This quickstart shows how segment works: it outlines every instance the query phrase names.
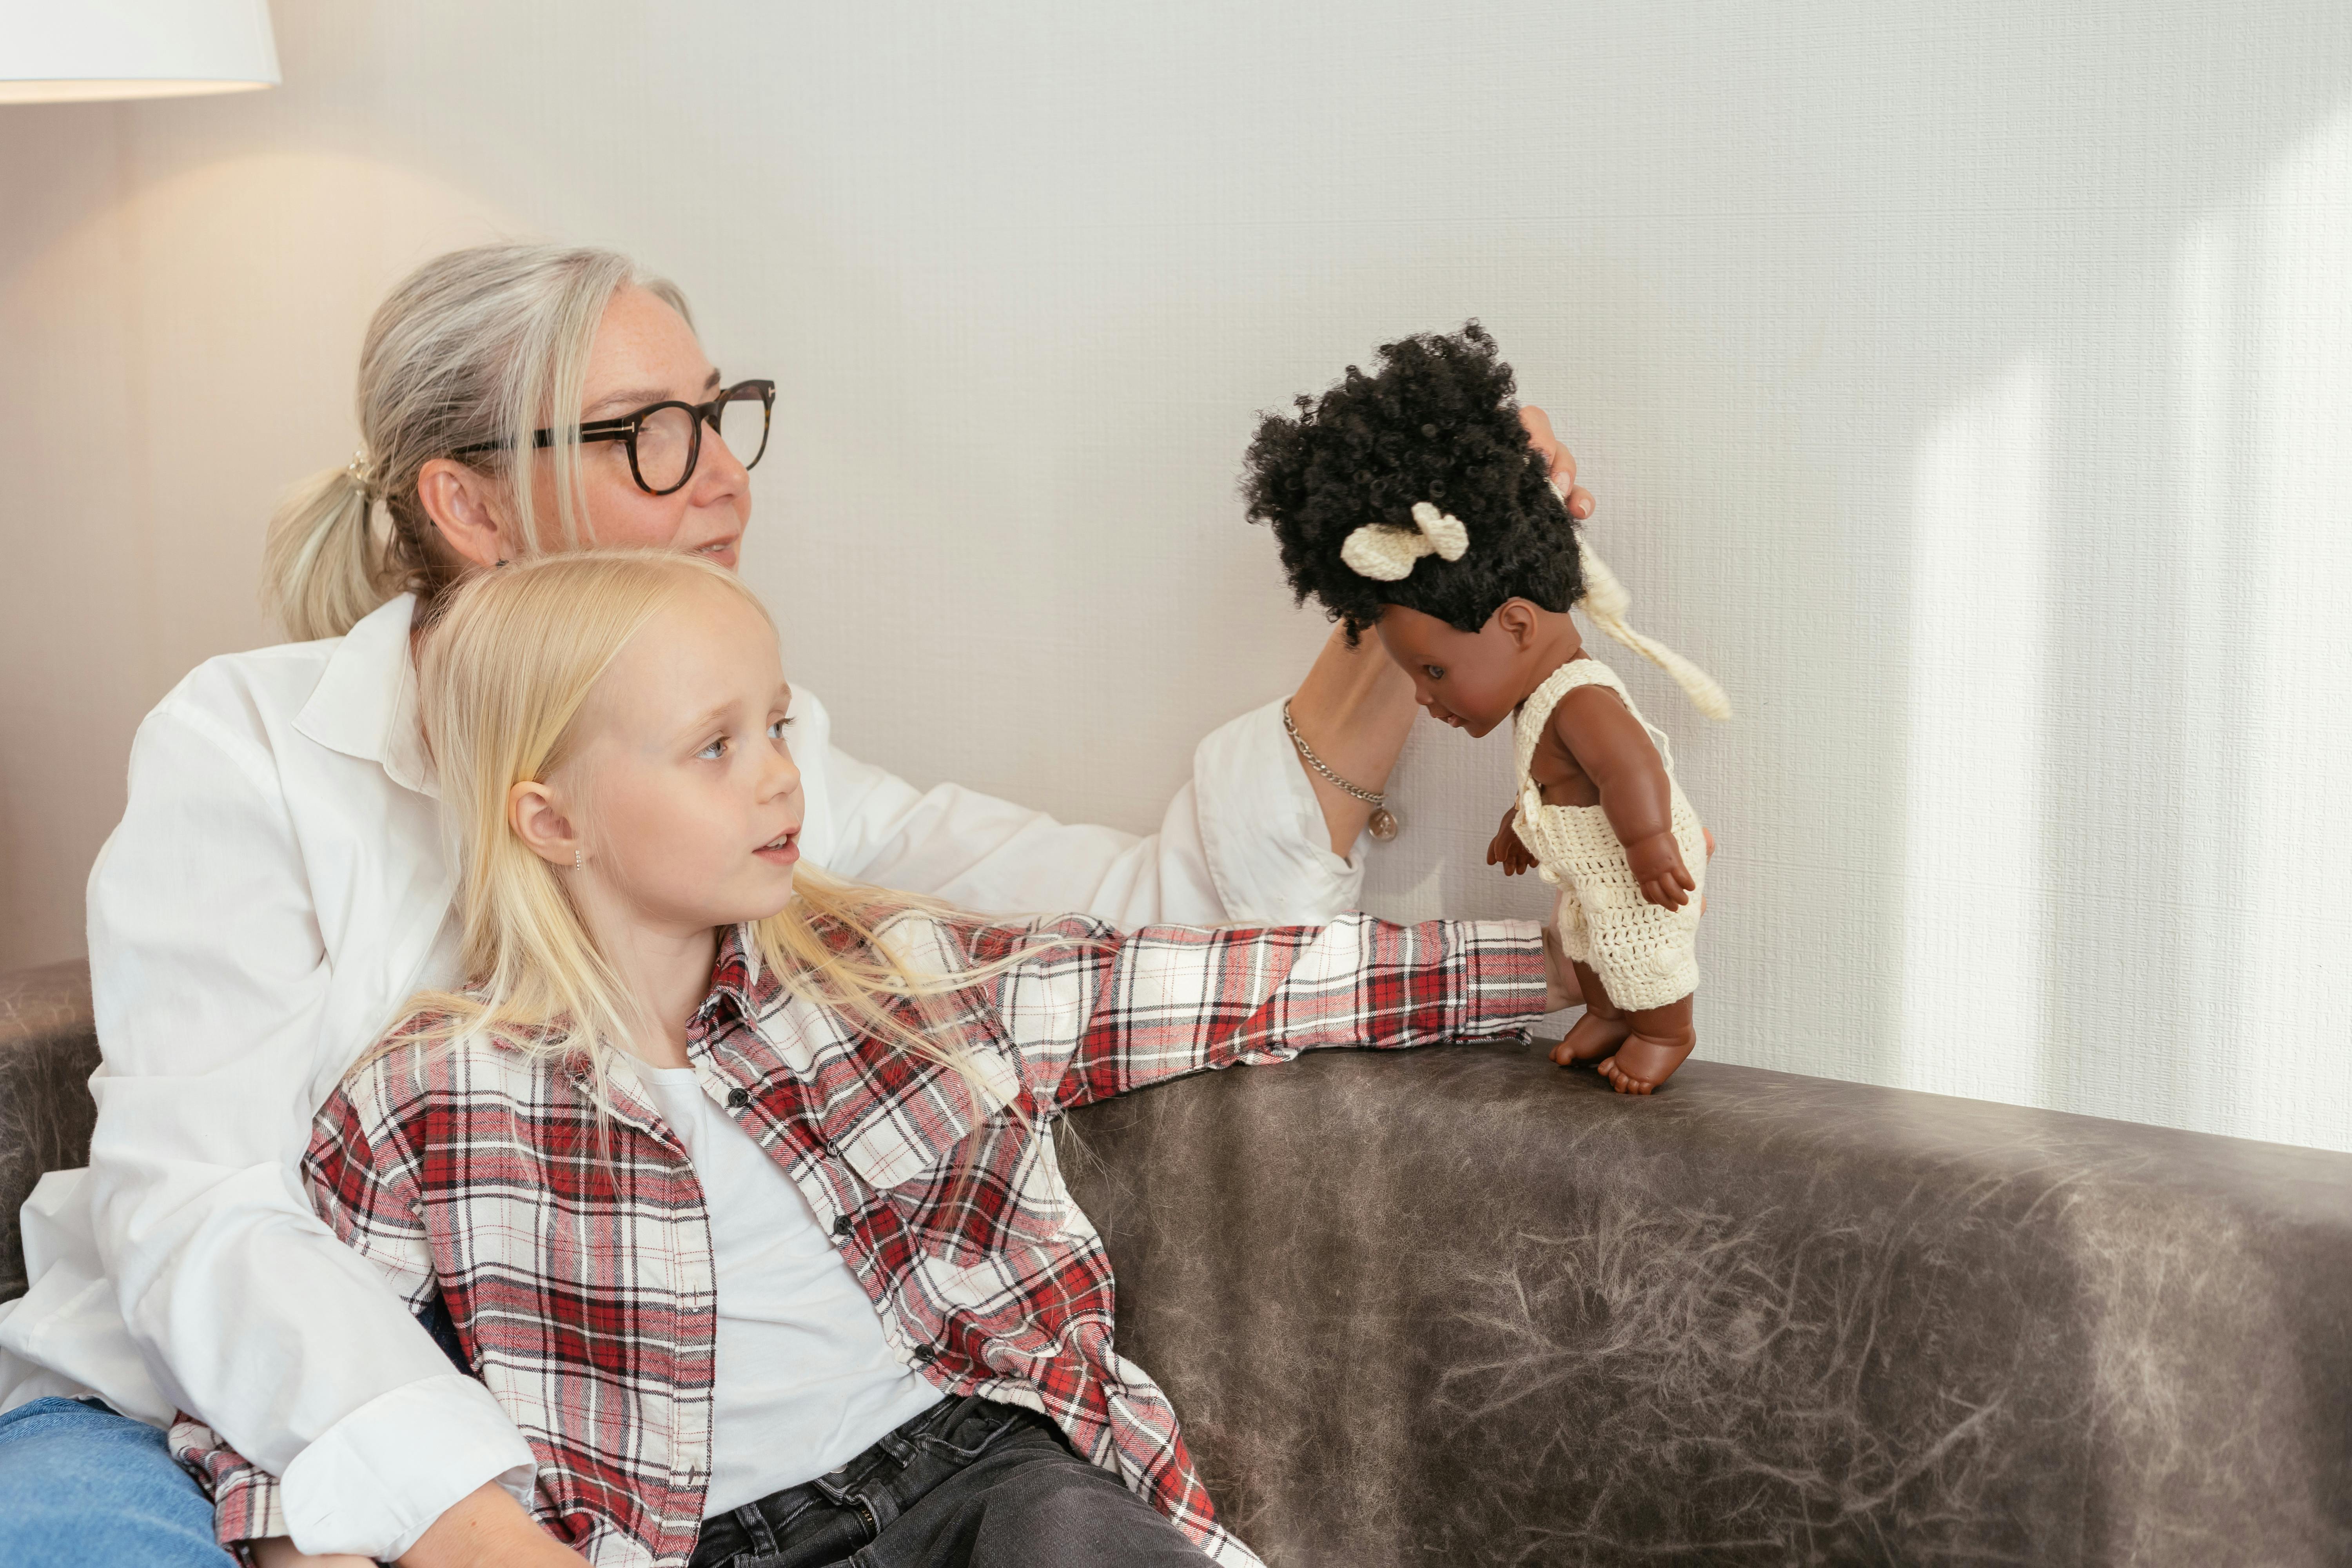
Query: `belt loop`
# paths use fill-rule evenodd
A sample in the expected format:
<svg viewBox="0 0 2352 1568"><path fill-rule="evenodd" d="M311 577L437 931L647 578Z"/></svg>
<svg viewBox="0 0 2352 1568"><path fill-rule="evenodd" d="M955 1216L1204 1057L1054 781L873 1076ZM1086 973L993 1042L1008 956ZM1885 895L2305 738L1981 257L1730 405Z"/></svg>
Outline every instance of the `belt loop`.
<svg viewBox="0 0 2352 1568"><path fill-rule="evenodd" d="M758 1500L741 1506L732 1511L734 1519L751 1542L751 1553L757 1557L772 1556L778 1552L779 1544L773 1528Z"/></svg>

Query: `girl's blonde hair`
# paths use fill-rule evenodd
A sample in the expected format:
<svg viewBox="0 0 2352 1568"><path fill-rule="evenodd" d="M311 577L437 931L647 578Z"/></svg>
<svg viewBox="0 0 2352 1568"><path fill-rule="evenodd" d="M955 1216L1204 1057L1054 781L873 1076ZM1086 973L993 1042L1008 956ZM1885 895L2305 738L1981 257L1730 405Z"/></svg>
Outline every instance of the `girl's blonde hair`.
<svg viewBox="0 0 2352 1568"><path fill-rule="evenodd" d="M541 858L510 827L508 799L515 783L547 779L579 752L578 715L594 685L620 651L656 616L699 589L732 593L767 617L761 602L731 574L709 562L668 552L584 551L477 574L457 590L421 650L420 708L447 823L457 837L463 991L414 996L388 1043L453 1041L485 1033L537 1053L586 1054L601 1100L611 1055L642 1022L625 986L583 921L559 869ZM1007 968L1010 960L950 973L914 973L891 950L882 928L913 910L954 922L972 920L937 902L835 880L803 864L789 905L751 927L756 958L792 993L844 1014L861 1031L981 1082L953 1026L921 1005Z"/></svg>
<svg viewBox="0 0 2352 1568"><path fill-rule="evenodd" d="M506 242L458 250L427 261L394 288L373 314L362 348L356 398L362 448L348 467L322 471L289 490L271 520L265 549L262 603L295 641L340 636L394 595L415 591L431 606L456 584L459 564L441 542L416 494L424 463L477 447L488 448L464 460L504 479L516 517L533 519L538 464L512 458L532 453L532 433L545 426L558 433L551 453L555 515L565 547L577 549L593 539L583 505L576 426L586 370L598 323L614 293L626 286L646 289L693 321L682 292L614 251ZM526 526L523 552L536 553L537 531Z"/></svg>

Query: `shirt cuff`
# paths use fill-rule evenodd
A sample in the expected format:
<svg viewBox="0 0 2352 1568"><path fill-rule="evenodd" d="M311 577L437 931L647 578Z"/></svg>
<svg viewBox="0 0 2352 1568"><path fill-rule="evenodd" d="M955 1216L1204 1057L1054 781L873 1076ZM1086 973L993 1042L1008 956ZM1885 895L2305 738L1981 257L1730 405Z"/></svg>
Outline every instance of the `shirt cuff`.
<svg viewBox="0 0 2352 1568"><path fill-rule="evenodd" d="M444 1511L493 1479L528 1507L532 1496L537 1463L528 1445L483 1384L454 1372L392 1389L342 1418L297 1455L283 1475L280 1505L294 1544L309 1553L349 1552L388 1563L404 1554Z"/></svg>
<svg viewBox="0 0 2352 1568"><path fill-rule="evenodd" d="M1461 957L1461 1021L1456 1037L1471 1040L1526 1033L1547 1013L1548 984L1540 923L1527 920L1454 921L1454 932Z"/></svg>
<svg viewBox="0 0 2352 1568"><path fill-rule="evenodd" d="M1210 875L1229 922L1255 925L1324 924L1360 904L1365 837L1359 836L1356 856L1346 859L1329 850L1328 829L1312 786L1281 723L1280 700L1231 721L1203 739L1195 752L1193 776L1202 843Z"/></svg>

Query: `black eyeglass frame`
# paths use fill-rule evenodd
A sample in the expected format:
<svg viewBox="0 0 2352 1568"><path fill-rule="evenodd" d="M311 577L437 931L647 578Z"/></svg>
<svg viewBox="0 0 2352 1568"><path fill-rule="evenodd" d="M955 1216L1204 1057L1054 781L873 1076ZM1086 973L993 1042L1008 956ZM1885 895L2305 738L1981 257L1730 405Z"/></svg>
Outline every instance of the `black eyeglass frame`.
<svg viewBox="0 0 2352 1568"><path fill-rule="evenodd" d="M748 472L762 457L772 431L776 384L772 380L756 379L740 382L721 390L715 399L698 405L677 400L658 401L625 416L581 423L576 433L581 443L620 440L625 442L633 481L648 495L663 496L674 493L691 480L698 467L700 444L705 425L716 432L725 405L756 395L762 405L763 418L761 446L748 458L736 454ZM690 415L691 441L682 477L672 486L657 489L646 482L638 465L637 441L645 421L665 409L683 409ZM558 433L550 427L534 431L531 445L534 450L556 446ZM509 442L488 442L457 449L450 456L462 457L505 448Z"/></svg>

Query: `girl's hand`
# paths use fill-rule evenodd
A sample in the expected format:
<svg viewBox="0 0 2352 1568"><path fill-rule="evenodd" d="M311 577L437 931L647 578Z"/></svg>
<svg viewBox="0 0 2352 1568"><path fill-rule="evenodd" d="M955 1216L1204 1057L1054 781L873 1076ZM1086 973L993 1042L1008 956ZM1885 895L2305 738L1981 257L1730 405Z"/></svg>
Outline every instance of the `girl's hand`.
<svg viewBox="0 0 2352 1568"><path fill-rule="evenodd" d="M1624 846L1629 866L1647 901L1668 910L1677 910L1688 901L1697 884L1684 862L1672 835L1662 831Z"/></svg>
<svg viewBox="0 0 2352 1568"><path fill-rule="evenodd" d="M1506 875L1516 876L1533 868L1537 862L1517 835L1513 825L1517 809L1515 805L1506 810L1497 834L1490 845L1486 863L1502 866Z"/></svg>

